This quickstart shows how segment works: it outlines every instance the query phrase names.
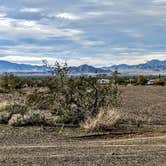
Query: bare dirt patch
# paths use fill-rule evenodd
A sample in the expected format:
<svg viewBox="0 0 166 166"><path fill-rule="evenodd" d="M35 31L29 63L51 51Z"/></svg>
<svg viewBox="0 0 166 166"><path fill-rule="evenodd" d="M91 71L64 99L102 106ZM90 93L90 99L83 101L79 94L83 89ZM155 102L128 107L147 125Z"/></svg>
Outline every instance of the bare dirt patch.
<svg viewBox="0 0 166 166"><path fill-rule="evenodd" d="M165 157L166 153L166 135L148 137L128 138L118 139L102 138L88 139L82 138L76 139L58 136L53 132L49 133L45 132L37 132L33 133L24 132L26 133L1 134L0 136L1 140L0 145L0 165L6 166L29 165L27 166L36 165L48 166L63 165L78 165L82 166L87 165L118 165L116 166L124 165L129 166L136 165L147 165L151 166L155 165L166 165L166 159Z"/></svg>
<svg viewBox="0 0 166 166"><path fill-rule="evenodd" d="M121 92L122 96L122 103L121 112L127 124L135 122L147 124L156 124L165 125L166 123L166 86L128 86L126 87L120 87Z"/></svg>

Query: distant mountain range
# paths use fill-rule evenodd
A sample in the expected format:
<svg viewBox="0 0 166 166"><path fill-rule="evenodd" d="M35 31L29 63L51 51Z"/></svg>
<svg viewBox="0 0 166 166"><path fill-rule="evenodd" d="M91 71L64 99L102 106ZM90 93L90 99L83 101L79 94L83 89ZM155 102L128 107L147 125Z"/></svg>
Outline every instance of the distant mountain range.
<svg viewBox="0 0 166 166"><path fill-rule="evenodd" d="M156 60L152 60L143 64L135 65L129 65L125 64L115 65L107 67L101 67L99 68L85 64L84 65L76 66L69 67L69 73L72 74L108 74L117 69L122 75L135 75L142 74L147 75L152 74L161 74L166 75L166 60L164 61ZM0 61L0 73L7 72L12 72L16 74L49 74L49 69L46 67L34 65L21 64L13 63L6 61Z"/></svg>
<svg viewBox="0 0 166 166"><path fill-rule="evenodd" d="M164 61L156 60L152 60L150 61L149 61L143 64L135 65L128 65L124 64L116 65L109 67L109 69L113 69L117 68L122 70L126 69L124 70L128 69L126 70L131 69L137 69L148 70L152 70L157 71L166 70L166 60Z"/></svg>
<svg viewBox="0 0 166 166"><path fill-rule="evenodd" d="M19 64L6 61L0 61L0 73L9 72L21 74L21 73L24 74L47 74L51 73L48 71L50 71L48 67L33 65L23 64ZM68 68L70 74L87 74L104 73L110 73L111 71L110 69L106 70L108 69L97 68L86 64L78 66L72 66Z"/></svg>
<svg viewBox="0 0 166 166"><path fill-rule="evenodd" d="M85 64L83 65L77 66L69 67L69 73L72 74L97 74L98 73L103 74L112 73L112 72L109 68L107 69L102 68L98 68Z"/></svg>
<svg viewBox="0 0 166 166"><path fill-rule="evenodd" d="M147 61L146 63L135 65L119 64L121 65L114 65L110 67L106 67L103 69L105 69L109 70L107 69L113 70L118 69L119 72L123 75L157 75L159 74L166 75L166 60L162 61L154 59L155 60Z"/></svg>
<svg viewBox="0 0 166 166"><path fill-rule="evenodd" d="M15 72L13 73L22 72L24 73L29 72L43 72L45 69L45 67L41 66L24 64L19 64L6 61L0 61L0 73L7 72Z"/></svg>

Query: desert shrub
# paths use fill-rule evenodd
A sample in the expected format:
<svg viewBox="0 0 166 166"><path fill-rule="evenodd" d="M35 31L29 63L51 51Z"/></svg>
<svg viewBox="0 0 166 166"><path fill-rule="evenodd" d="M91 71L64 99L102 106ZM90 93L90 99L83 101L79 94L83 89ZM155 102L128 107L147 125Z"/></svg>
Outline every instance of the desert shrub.
<svg viewBox="0 0 166 166"><path fill-rule="evenodd" d="M14 126L21 126L25 125L25 122L23 118L23 115L19 114L13 114L8 122L9 125Z"/></svg>
<svg viewBox="0 0 166 166"><path fill-rule="evenodd" d="M155 79L155 85L157 85L164 86L165 84L164 80L159 78L157 79Z"/></svg>
<svg viewBox="0 0 166 166"><path fill-rule="evenodd" d="M95 117L91 117L87 118L84 122L80 124L82 128L83 128L89 131L104 131L108 130L112 127L119 121L120 117L119 113L113 109L111 108L107 108L103 109L100 109L100 110L96 116Z"/></svg>
<svg viewBox="0 0 166 166"><path fill-rule="evenodd" d="M49 93L34 91L33 94L28 95L26 103L30 106L38 109L49 109L49 106L53 104L53 102L51 98L51 95Z"/></svg>
<svg viewBox="0 0 166 166"><path fill-rule="evenodd" d="M11 117L11 113L3 111L4 112L0 112L0 124L7 124L8 122Z"/></svg>
<svg viewBox="0 0 166 166"><path fill-rule="evenodd" d="M53 66L55 67L51 68L53 75L49 79L47 86L47 91L42 92L36 91L32 94L27 97L27 105L28 105L35 109L46 109L51 110L54 115L59 117L59 121L62 123L80 124L79 123L88 117L92 117L96 115L101 108L109 106L116 106L120 103L119 96L119 92L117 86L112 84L113 83L102 85L98 80L98 78L94 77L79 76L77 77L69 77L65 74L67 74L67 70L66 63L62 66L57 63Z"/></svg>
<svg viewBox="0 0 166 166"><path fill-rule="evenodd" d="M117 84L122 85L127 85L127 79L126 78L121 76L122 77L117 77L117 81L116 79Z"/></svg>
<svg viewBox="0 0 166 166"><path fill-rule="evenodd" d="M15 114L19 114L23 115L24 114L28 111L28 107L26 105L22 104L9 104L4 107L0 109L2 110L0 111L10 112L8 113Z"/></svg>
<svg viewBox="0 0 166 166"><path fill-rule="evenodd" d="M0 89L0 93L6 93L6 92L1 86Z"/></svg>
<svg viewBox="0 0 166 166"><path fill-rule="evenodd" d="M1 124L5 124L8 123L9 120L12 116L13 115L17 114L22 115L24 115L28 110L27 106L23 105L15 104L7 104L1 107L0 108L0 122Z"/></svg>
<svg viewBox="0 0 166 166"><path fill-rule="evenodd" d="M21 88L20 86L21 80L19 77L15 76L11 73L4 73L0 78L0 85L1 91L6 92L10 92L15 90Z"/></svg>
<svg viewBox="0 0 166 166"><path fill-rule="evenodd" d="M32 125L42 125L46 124L45 117L46 116L39 111L32 111L27 115L27 119L26 117L27 121L27 123L28 123Z"/></svg>
<svg viewBox="0 0 166 166"><path fill-rule="evenodd" d="M33 126L44 125L54 126L57 123L55 118L52 114L48 112L44 112L39 110L32 110L23 115L21 114L13 114L8 122L9 125L14 126L25 126L29 125Z"/></svg>
<svg viewBox="0 0 166 166"><path fill-rule="evenodd" d="M61 117L61 121L62 123L66 123L79 124L79 122L83 120L88 116L95 116L98 112L100 108L107 106L116 106L120 103L119 98L119 92L116 86L108 85L102 85L98 82L96 78L76 77L78 78L68 78L63 84L57 84L57 87L51 90L50 89L46 92L37 92L37 91L27 97L27 104L35 109L45 109L52 110L52 112L56 115ZM54 82L55 86L58 81L56 80L57 81Z"/></svg>
<svg viewBox="0 0 166 166"><path fill-rule="evenodd" d="M59 114L57 121L57 123L72 124L76 125L80 123L80 121L81 121L83 120L85 115L84 112L76 108L72 109L65 110Z"/></svg>
<svg viewBox="0 0 166 166"><path fill-rule="evenodd" d="M137 76L137 80L136 84L139 85L146 85L148 81L146 77L144 76L139 76L138 78Z"/></svg>

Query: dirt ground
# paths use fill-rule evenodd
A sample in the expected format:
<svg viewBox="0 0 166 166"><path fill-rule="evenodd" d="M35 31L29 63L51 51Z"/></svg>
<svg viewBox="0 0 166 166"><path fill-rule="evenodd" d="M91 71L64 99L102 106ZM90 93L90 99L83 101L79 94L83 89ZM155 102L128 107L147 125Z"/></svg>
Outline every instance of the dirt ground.
<svg viewBox="0 0 166 166"><path fill-rule="evenodd" d="M69 136L65 130L61 136L61 130L57 131L51 128L46 129L42 127L26 128L13 128L5 126L0 126L0 166L57 166L97 166L105 165L116 166L166 166L166 91L166 87L126 86L128 87L120 87L122 94L122 106L121 111L123 119L127 126L123 130L130 131L136 131L136 129L131 127L133 123L138 122L141 124L145 124L145 126L138 129L137 128L138 134L120 134L114 135L111 131L101 136L96 136L98 135L80 137L79 131L70 131Z"/></svg>
<svg viewBox="0 0 166 166"><path fill-rule="evenodd" d="M157 124L166 125L166 86L128 86L124 87L119 88L121 92L122 100L122 105L121 109L122 117L126 120L127 124L131 123L135 121L146 124Z"/></svg>
<svg viewBox="0 0 166 166"><path fill-rule="evenodd" d="M106 138L99 138L101 137L92 138L86 137L88 138L69 138L55 135L54 132L41 132L37 132L29 133L30 132L2 133L0 135L0 165L5 166L58 166L67 166L89 166L98 165L127 166L166 166L166 135L162 134L151 136L143 136L127 138L113 139L108 137Z"/></svg>

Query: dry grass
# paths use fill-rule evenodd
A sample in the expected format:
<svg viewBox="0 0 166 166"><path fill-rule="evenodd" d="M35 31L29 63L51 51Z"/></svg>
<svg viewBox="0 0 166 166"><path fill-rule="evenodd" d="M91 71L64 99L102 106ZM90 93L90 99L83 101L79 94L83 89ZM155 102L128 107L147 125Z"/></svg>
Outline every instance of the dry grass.
<svg viewBox="0 0 166 166"><path fill-rule="evenodd" d="M4 101L0 103L0 110L2 110L7 106L9 105L9 102L5 101Z"/></svg>
<svg viewBox="0 0 166 166"><path fill-rule="evenodd" d="M89 118L84 122L81 124L81 127L89 131L100 131L107 130L114 126L120 118L120 116L118 112L111 108L104 108L106 109L101 109L97 115L97 116L93 118Z"/></svg>

